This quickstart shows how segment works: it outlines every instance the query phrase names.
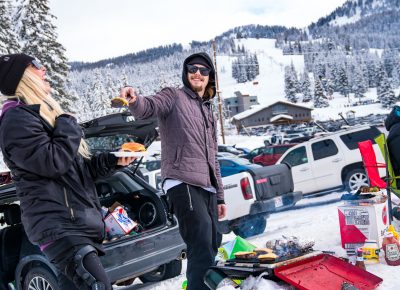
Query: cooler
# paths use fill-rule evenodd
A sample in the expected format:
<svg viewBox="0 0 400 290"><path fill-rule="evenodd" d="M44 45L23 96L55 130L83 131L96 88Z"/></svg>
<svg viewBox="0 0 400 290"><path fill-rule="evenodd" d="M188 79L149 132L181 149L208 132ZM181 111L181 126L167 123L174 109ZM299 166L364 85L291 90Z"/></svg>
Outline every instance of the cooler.
<svg viewBox="0 0 400 290"><path fill-rule="evenodd" d="M348 254L354 254L356 249L364 245L365 240L373 240L377 241L379 247L381 248L384 231L388 223L387 216L387 208L386 206L387 196L381 193L375 197L369 199L365 199L346 201L344 205L338 206L338 210L339 222L342 246Z"/></svg>

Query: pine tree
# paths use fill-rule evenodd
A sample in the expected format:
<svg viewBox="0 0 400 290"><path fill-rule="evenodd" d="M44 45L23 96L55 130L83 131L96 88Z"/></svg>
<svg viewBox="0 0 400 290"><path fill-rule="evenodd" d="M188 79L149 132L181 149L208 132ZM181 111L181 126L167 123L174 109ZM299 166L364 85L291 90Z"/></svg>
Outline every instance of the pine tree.
<svg viewBox="0 0 400 290"><path fill-rule="evenodd" d="M14 20L17 36L21 45L21 51L40 60L47 70L47 76L53 90L52 95L61 105L65 110L69 110L71 96L68 95L65 90L65 83L67 78L67 74L69 69L65 55L65 49L57 40L56 28L52 21L55 17L50 12L48 4L48 0L20 0Z"/></svg>
<svg viewBox="0 0 400 290"><path fill-rule="evenodd" d="M315 108L319 108L328 107L329 105L327 98L324 93L320 79L315 75L314 76L315 81L314 96L314 106Z"/></svg>
<svg viewBox="0 0 400 290"><path fill-rule="evenodd" d="M341 66L339 69L338 74L338 78L339 84L338 82L339 88L339 92L343 95L347 97L350 91L349 86L349 82L345 66Z"/></svg>
<svg viewBox="0 0 400 290"><path fill-rule="evenodd" d="M355 97L360 99L360 98L364 97L364 94L367 90L367 85L364 79L363 74L360 67L357 65L354 66L353 81L352 90L353 90Z"/></svg>
<svg viewBox="0 0 400 290"><path fill-rule="evenodd" d="M302 75L301 88L303 95L303 102L310 102L312 99L311 85L308 73L309 72L305 71L304 72Z"/></svg>
<svg viewBox="0 0 400 290"><path fill-rule="evenodd" d="M10 16L12 11L11 6L11 2L8 0L0 0L0 55L7 54L15 53L19 52L20 48L18 41L14 32L11 28L11 20Z"/></svg>
<svg viewBox="0 0 400 290"><path fill-rule="evenodd" d="M395 95L390 85L383 63L381 63L379 67L378 74L378 81L377 92L378 98L384 108L389 108L393 106L398 100Z"/></svg>
<svg viewBox="0 0 400 290"><path fill-rule="evenodd" d="M297 102L297 96L296 98L297 89L296 85L297 85L293 75L293 72L290 66L286 66L285 69L285 74L284 78L285 82L285 96L288 100L289 101L295 103Z"/></svg>

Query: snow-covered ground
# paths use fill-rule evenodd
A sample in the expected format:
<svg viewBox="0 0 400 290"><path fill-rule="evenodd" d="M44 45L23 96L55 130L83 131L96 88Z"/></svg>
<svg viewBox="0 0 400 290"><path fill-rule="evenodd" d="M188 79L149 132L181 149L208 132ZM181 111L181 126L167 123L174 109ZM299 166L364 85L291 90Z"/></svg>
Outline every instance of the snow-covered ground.
<svg viewBox="0 0 400 290"><path fill-rule="evenodd" d="M339 200L343 192L335 192L324 196L315 198L305 198L296 205L300 207L308 204L326 201L328 204L312 207L307 207L271 214L267 221L267 227L263 234L246 239L256 246L263 247L268 240L282 237L282 235L289 236L296 236L303 239L314 239L315 243L314 250L327 251L334 251L337 256L346 257L346 253L341 247L337 207L343 203ZM368 265L366 270L382 278L384 282L376 289L383 290L392 290L399 289L398 272L399 268L386 265L383 257L381 257L380 264ZM148 286L142 285L138 281L128 289L179 290L185 278L184 272L186 268L186 261L184 261L184 268L182 274L175 278L159 283L153 284ZM252 288L250 286L242 288L249 290L280 289L278 288L289 289L289 287L276 284L275 282L267 281L261 278L257 285ZM235 235L232 233L223 236L223 243L234 239ZM225 286L223 290L234 289L234 288ZM251 284L256 280L254 279L247 283Z"/></svg>

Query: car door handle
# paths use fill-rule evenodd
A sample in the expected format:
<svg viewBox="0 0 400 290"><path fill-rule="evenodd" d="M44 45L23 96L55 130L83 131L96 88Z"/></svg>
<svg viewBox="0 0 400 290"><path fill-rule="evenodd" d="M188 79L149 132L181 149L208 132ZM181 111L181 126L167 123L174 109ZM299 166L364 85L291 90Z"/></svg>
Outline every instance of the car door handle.
<svg viewBox="0 0 400 290"><path fill-rule="evenodd" d="M303 168L299 170L302 172L304 172L309 170L309 168Z"/></svg>
<svg viewBox="0 0 400 290"><path fill-rule="evenodd" d="M335 163L342 161L342 159L341 158L337 158L331 161Z"/></svg>

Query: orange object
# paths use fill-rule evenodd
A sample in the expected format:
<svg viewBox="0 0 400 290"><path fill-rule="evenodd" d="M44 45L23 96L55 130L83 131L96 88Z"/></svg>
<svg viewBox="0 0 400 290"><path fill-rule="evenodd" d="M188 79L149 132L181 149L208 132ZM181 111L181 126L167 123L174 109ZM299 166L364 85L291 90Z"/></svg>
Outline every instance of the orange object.
<svg viewBox="0 0 400 290"><path fill-rule="evenodd" d="M111 99L111 107L115 108L119 108L126 107L130 104L129 103L126 99L118 97Z"/></svg>
<svg viewBox="0 0 400 290"><path fill-rule="evenodd" d="M139 143L133 142L127 142L129 143L124 143L121 148L123 151L136 152L141 152L146 151L146 149L144 145Z"/></svg>

